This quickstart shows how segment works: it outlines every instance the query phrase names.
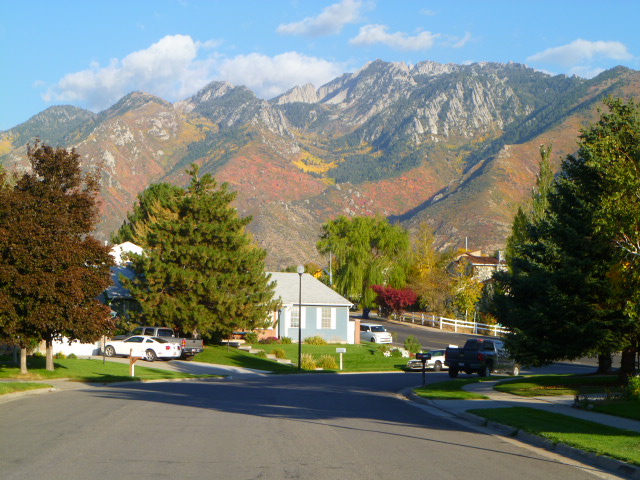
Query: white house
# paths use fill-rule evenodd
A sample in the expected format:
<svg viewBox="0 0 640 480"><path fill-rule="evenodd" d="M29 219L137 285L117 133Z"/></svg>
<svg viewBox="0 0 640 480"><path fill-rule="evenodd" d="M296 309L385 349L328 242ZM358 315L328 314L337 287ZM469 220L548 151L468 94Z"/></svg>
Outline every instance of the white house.
<svg viewBox="0 0 640 480"><path fill-rule="evenodd" d="M276 283L274 298L279 299L281 303L280 309L274 313L274 332L276 337L289 337L296 343L300 332L303 339L313 336L320 336L329 342L338 343L354 343L354 322L350 321L349 314L352 303L311 275L306 273L301 276L297 273L270 272L271 278ZM301 322L301 329L299 333L299 322Z"/></svg>

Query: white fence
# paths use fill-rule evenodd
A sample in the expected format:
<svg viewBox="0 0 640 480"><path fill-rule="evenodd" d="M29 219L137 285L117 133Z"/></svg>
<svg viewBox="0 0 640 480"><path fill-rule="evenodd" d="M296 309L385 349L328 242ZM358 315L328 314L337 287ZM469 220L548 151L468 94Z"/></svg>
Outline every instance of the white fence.
<svg viewBox="0 0 640 480"><path fill-rule="evenodd" d="M498 336L508 333L508 330L500 325L492 325L447 318L440 316L417 313L407 313L400 315L394 315L392 318L398 321L429 326L434 328L445 329L442 327L453 327L453 332L470 333L485 335Z"/></svg>

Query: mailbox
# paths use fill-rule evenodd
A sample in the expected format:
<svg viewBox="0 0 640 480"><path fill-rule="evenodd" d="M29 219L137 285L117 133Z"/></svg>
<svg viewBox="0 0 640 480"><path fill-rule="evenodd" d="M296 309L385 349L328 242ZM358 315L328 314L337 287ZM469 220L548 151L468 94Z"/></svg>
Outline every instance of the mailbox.
<svg viewBox="0 0 640 480"><path fill-rule="evenodd" d="M420 352L422 353L416 353L416 359L420 360L424 363L428 360L432 359L431 358L431 353L424 353Z"/></svg>

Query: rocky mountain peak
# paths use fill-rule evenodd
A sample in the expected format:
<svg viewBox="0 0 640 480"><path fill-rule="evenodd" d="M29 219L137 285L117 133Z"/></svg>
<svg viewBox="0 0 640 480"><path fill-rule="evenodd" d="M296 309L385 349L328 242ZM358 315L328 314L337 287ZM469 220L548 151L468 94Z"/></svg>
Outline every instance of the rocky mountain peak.
<svg viewBox="0 0 640 480"><path fill-rule="evenodd" d="M303 103L317 103L319 99L318 93L314 85L308 83L302 86L296 86L279 96L274 98L272 102L278 105L300 102Z"/></svg>

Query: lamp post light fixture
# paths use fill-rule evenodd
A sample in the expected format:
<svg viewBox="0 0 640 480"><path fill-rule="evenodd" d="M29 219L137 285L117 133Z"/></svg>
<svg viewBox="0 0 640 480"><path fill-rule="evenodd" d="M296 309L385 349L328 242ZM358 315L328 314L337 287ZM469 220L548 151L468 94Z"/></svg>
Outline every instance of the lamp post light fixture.
<svg viewBox="0 0 640 480"><path fill-rule="evenodd" d="M298 265L297 270L298 275L299 273L299 305L298 303L299 311L299 317L298 321L299 325L298 324L299 329L298 336L298 371L301 371L301 365L302 343L302 308L301 301L302 283L301 285L302 277L303 273L304 275L305 267L302 265Z"/></svg>

